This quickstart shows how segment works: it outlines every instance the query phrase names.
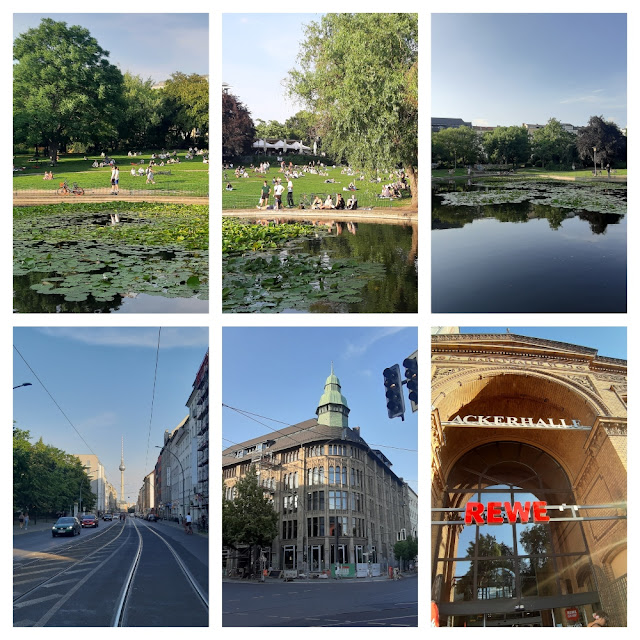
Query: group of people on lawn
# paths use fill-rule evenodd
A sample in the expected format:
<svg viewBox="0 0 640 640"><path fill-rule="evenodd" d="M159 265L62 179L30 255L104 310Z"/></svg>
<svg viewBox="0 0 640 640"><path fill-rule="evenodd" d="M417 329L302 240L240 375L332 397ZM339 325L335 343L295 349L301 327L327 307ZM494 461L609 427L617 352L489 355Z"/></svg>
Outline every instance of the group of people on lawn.
<svg viewBox="0 0 640 640"><path fill-rule="evenodd" d="M337 193L334 202L331 194L327 194L325 201L317 194L311 204L311 209L334 209L338 210L347 209L352 210L357 208L357 199L354 193L346 202L341 194ZM278 210L282 209L282 197L285 188L280 178L275 178L273 188L274 202L273 209ZM261 190L259 203L257 209L265 209L269 207L269 198L271 194L271 188L265 179ZM292 209L295 205L293 199L293 183L291 175L287 183L287 207ZM232 186L228 182L227 191Z"/></svg>

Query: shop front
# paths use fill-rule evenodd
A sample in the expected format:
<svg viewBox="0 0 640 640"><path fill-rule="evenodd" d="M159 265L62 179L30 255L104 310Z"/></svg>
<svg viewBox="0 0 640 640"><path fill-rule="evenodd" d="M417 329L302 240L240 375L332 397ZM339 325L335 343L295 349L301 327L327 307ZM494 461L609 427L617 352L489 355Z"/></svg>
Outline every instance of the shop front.
<svg viewBox="0 0 640 640"><path fill-rule="evenodd" d="M605 610L612 626L626 626L626 362L598 356L593 349L510 334L474 335L434 335L432 346L432 598L438 605L440 626L587 626L595 610Z"/></svg>

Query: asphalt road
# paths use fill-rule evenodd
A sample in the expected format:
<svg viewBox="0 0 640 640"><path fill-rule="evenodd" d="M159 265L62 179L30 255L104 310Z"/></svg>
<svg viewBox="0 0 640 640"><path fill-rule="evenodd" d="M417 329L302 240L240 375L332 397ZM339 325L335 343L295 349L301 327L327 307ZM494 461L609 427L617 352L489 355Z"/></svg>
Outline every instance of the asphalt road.
<svg viewBox="0 0 640 640"><path fill-rule="evenodd" d="M149 523L129 518L125 522L101 523L97 530L86 529L76 538L52 538L50 531L37 531L14 537L14 626L81 627L111 626L180 627L208 625L208 538L196 535L188 536L179 528L162 523Z"/></svg>
<svg viewBox="0 0 640 640"><path fill-rule="evenodd" d="M364 626L369 627L390 626L394 627L417 626L418 618L417 591L417 576L412 576L399 581L386 580L370 582L360 582L356 580L278 583L257 583L227 582L223 584L223 626L290 626L294 627L325 626Z"/></svg>

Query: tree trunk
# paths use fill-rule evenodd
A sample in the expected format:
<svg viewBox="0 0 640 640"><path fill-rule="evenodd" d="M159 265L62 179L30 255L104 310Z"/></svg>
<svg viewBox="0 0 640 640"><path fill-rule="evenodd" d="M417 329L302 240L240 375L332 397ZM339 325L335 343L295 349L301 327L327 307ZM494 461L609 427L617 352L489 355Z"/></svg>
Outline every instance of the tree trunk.
<svg viewBox="0 0 640 640"><path fill-rule="evenodd" d="M50 158L53 165L57 165L57 159L59 147L59 144L56 142L51 142L49 145Z"/></svg>
<svg viewBox="0 0 640 640"><path fill-rule="evenodd" d="M418 210L418 173L417 168L408 163L405 168L407 175L409 179L410 190L412 199L411 205L413 209Z"/></svg>

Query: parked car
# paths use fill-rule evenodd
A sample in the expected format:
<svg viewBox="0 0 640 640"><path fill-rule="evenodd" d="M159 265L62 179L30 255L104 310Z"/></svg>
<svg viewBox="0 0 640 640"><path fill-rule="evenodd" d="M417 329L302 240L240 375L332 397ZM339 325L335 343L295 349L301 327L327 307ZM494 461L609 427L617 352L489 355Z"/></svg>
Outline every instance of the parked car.
<svg viewBox="0 0 640 640"><path fill-rule="evenodd" d="M60 517L52 527L52 536L55 537L65 535L75 536L77 531L78 536L81 531L81 525L76 517Z"/></svg>
<svg viewBox="0 0 640 640"><path fill-rule="evenodd" d="M113 519L113 514L109 513L105 513L103 516L103 520L106 521L112 521Z"/></svg>
<svg viewBox="0 0 640 640"><path fill-rule="evenodd" d="M82 516L81 521L81 527L92 527L97 528L99 524L98 518L93 514L87 514Z"/></svg>

